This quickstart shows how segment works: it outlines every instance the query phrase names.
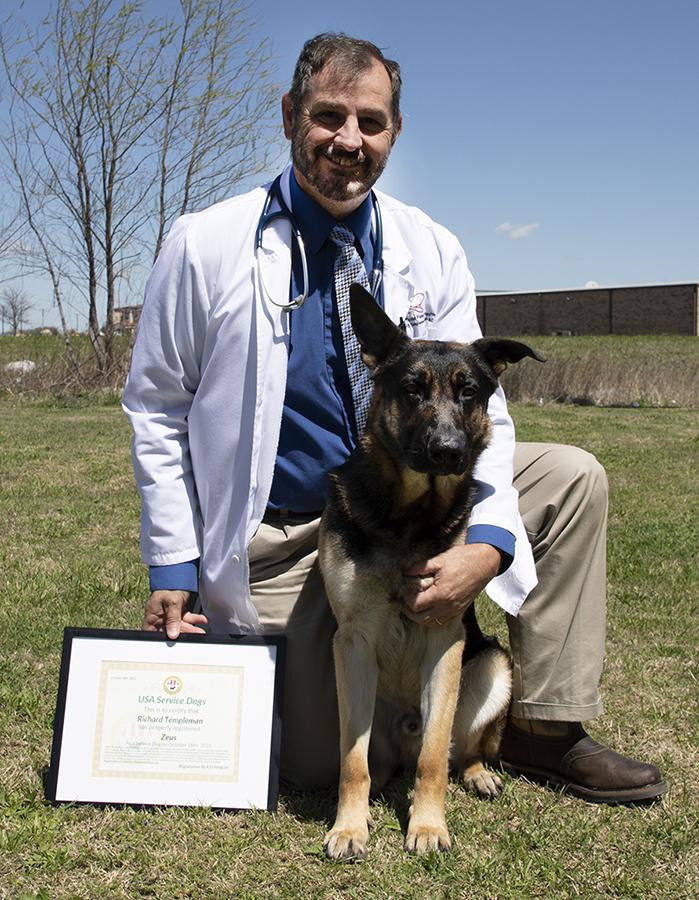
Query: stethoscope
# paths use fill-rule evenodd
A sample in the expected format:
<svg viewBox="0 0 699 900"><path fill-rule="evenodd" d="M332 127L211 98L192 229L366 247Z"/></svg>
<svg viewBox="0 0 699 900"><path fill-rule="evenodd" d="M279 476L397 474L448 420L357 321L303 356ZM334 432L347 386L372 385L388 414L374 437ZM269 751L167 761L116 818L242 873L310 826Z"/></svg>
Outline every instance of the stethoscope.
<svg viewBox="0 0 699 900"><path fill-rule="evenodd" d="M255 258L257 262L260 283L268 299L276 306L288 312L301 307L308 299L310 288L305 244L298 224L284 199L281 188L281 174L274 181L269 189L257 227L255 242ZM301 293L284 303L277 302L266 289L259 264L259 251L262 246L264 229L277 218L287 219L291 227L293 238L296 242L302 269L302 288ZM371 293L376 299L383 279L383 232L381 215L378 200L371 190L372 207L374 223L374 263L369 280ZM271 206L276 201L279 208L272 211Z"/></svg>

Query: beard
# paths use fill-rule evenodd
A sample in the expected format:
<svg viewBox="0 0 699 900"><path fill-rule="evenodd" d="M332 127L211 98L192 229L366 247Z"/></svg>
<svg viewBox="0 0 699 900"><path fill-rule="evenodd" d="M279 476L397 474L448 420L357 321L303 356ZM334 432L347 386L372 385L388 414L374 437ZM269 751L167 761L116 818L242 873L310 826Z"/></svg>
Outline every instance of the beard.
<svg viewBox="0 0 699 900"><path fill-rule="evenodd" d="M324 198L334 201L345 201L367 194L381 175L387 163L390 152L373 161L360 150L349 152L329 147L308 147L298 130L292 135L291 146L292 160L295 166L311 186ZM337 168L330 172L322 172L320 162L321 156L332 161L349 160L356 164L350 170L349 166L347 171Z"/></svg>

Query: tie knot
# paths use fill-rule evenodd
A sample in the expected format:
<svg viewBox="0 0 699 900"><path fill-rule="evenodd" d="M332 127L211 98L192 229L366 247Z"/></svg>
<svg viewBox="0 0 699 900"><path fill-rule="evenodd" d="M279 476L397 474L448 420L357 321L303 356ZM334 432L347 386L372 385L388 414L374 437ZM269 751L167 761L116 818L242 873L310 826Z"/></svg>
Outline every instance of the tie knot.
<svg viewBox="0 0 699 900"><path fill-rule="evenodd" d="M341 247L349 245L354 246L355 236L351 229L344 225L339 224L334 226L329 235L331 241L339 247Z"/></svg>

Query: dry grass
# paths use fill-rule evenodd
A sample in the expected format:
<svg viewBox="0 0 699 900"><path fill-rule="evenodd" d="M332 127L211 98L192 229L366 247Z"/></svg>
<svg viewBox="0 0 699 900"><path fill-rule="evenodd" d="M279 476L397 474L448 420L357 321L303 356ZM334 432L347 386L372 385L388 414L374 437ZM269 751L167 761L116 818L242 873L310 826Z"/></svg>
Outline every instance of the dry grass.
<svg viewBox="0 0 699 900"><path fill-rule="evenodd" d="M519 338L546 357L547 362L542 365L529 360L508 370L501 380L510 401L539 405L554 402L607 407L638 406L685 408L699 408L699 337L661 336L546 337L530 336Z"/></svg>
<svg viewBox="0 0 699 900"><path fill-rule="evenodd" d="M503 382L510 401L541 405L554 402L607 407L624 406L652 406L680 408L699 408L699 338L660 335L633 337L618 336L580 337L527 336L522 339L548 358L544 366L528 360L504 373ZM98 371L86 337L82 335L72 339L81 364L78 373L72 365L61 336L32 335L24 337L0 337L0 398L70 398L98 392L107 397L117 397L125 379L130 357L131 339L127 336L117 338L115 363L107 374ZM37 369L24 377L4 370L6 363L27 358L37 363Z"/></svg>
<svg viewBox="0 0 699 900"><path fill-rule="evenodd" d="M11 399L50 397L55 398L83 396L96 393L118 396L128 372L132 342L131 336L116 336L115 341L114 361L107 370L101 371L86 335L71 336L71 344L75 360L71 356L62 335L25 335L0 337L0 397ZM31 361L37 366L33 371L23 374L5 368L7 364L25 360Z"/></svg>

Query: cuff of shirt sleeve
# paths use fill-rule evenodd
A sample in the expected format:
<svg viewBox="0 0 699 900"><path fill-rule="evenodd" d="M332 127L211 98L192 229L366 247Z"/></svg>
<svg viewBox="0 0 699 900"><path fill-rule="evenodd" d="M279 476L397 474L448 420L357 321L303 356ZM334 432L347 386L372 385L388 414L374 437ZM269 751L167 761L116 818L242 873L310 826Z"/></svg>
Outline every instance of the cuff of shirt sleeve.
<svg viewBox="0 0 699 900"><path fill-rule="evenodd" d="M498 575L503 574L510 566L514 558L516 538L510 531L497 526L482 524L468 527L465 544L482 543L488 544L499 550L502 556L502 560Z"/></svg>
<svg viewBox="0 0 699 900"><path fill-rule="evenodd" d="M185 562L171 565L155 566L149 566L150 591L161 590L186 590L194 593L198 592L199 568L199 558Z"/></svg>

